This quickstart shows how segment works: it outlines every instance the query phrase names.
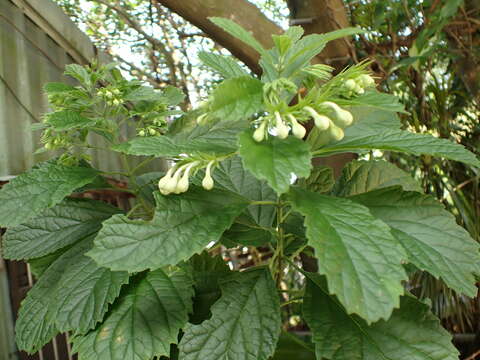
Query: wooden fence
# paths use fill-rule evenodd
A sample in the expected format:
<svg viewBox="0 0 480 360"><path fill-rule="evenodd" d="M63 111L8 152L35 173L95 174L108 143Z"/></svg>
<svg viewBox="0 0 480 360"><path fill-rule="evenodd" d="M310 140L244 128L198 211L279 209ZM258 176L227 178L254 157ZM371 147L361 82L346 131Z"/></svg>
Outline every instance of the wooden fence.
<svg viewBox="0 0 480 360"><path fill-rule="evenodd" d="M42 90L44 83L54 81L68 81L63 75L65 65L72 63L86 64L94 58L102 62L108 62L108 56L98 52L86 35L82 33L52 0L0 0L0 183L9 179L32 167L35 163L49 158L53 154L32 155L39 146L39 135L31 132L31 124L40 121L42 116L48 109L48 104ZM42 349L39 353L32 356L16 351L13 340L13 323L21 301L34 281L27 265L22 262L5 262L0 257L0 360L22 360L27 359L50 360L69 360L73 358L64 334ZM120 158L111 152L91 151L93 165L107 171L114 171L120 169ZM151 171L164 169L166 163L159 161L145 169ZM102 147L102 139L98 137L91 137L91 144ZM124 202L120 195L115 201Z"/></svg>

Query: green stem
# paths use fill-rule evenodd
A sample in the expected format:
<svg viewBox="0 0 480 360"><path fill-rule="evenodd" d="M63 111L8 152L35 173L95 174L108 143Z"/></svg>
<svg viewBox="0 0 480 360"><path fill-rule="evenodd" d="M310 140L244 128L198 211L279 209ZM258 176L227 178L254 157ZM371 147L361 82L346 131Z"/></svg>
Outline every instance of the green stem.
<svg viewBox="0 0 480 360"><path fill-rule="evenodd" d="M278 202L272 201L251 201L250 204L253 205L278 205Z"/></svg>
<svg viewBox="0 0 480 360"><path fill-rule="evenodd" d="M293 299L285 302L281 304L281 308L282 307L295 303L301 303L303 302L302 298L298 298L300 299Z"/></svg>

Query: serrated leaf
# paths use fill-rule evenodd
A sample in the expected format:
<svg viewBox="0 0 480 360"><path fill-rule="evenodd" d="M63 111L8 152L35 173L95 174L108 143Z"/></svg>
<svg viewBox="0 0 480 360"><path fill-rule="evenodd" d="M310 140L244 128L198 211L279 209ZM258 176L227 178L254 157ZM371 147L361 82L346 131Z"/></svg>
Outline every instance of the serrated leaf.
<svg viewBox="0 0 480 360"><path fill-rule="evenodd" d="M116 303L100 327L83 336L78 336L73 339L73 352L78 352L79 360L118 360L149 360L155 357L168 356L170 352L170 344L176 344L179 330L184 327L188 320L188 314L192 308L191 299L193 295L192 279L182 271L178 271L170 275L161 270L142 274L138 280L132 282Z"/></svg>
<svg viewBox="0 0 480 360"><path fill-rule="evenodd" d="M7 227L13 227L25 222L34 217L42 210L52 207L62 201L66 196L71 194L74 190L87 184L94 180L98 174L95 169L84 167L70 167L59 165L49 161L41 164L13 179L0 190L0 226Z"/></svg>
<svg viewBox="0 0 480 360"><path fill-rule="evenodd" d="M266 182L257 178L243 168L241 157L235 156L221 162L213 173L213 176L216 186L231 191L252 201L276 201L277 197L273 189L268 186ZM275 216L275 206L271 205L250 205L247 212L255 223L264 227L271 227Z"/></svg>
<svg viewBox="0 0 480 360"><path fill-rule="evenodd" d="M100 267L84 254L92 245L93 235L70 248L58 257L47 268L34 286L28 293L26 298L22 303L16 325L17 343L21 349L31 353L39 349L60 331L74 331L78 333L83 333L94 327L103 317L109 306L119 294L121 286L128 282L128 273L112 272L107 269Z"/></svg>
<svg viewBox="0 0 480 360"><path fill-rule="evenodd" d="M349 163L343 168L341 177L338 179L333 191L336 196L346 197L368 192L373 190L392 186L399 185L405 190L422 192L420 184L407 173L397 167L393 164L386 161L353 161Z"/></svg>
<svg viewBox="0 0 480 360"><path fill-rule="evenodd" d="M260 43L254 38L252 34L233 21L225 18L215 17L210 17L209 20L221 28L232 36L243 42L253 48L262 55L266 51Z"/></svg>
<svg viewBox="0 0 480 360"><path fill-rule="evenodd" d="M77 64L69 64L65 66L65 70L64 74L68 76L70 76L76 79L80 82L86 84L90 84L91 82L90 74L89 73L85 67Z"/></svg>
<svg viewBox="0 0 480 360"><path fill-rule="evenodd" d="M193 311L190 317L190 323L197 324L211 317L210 307L221 297L220 281L230 275L231 272L226 262L219 256L212 257L206 251L201 254L193 256L184 267L191 273L194 282L195 296L193 300Z"/></svg>
<svg viewBox="0 0 480 360"><path fill-rule="evenodd" d="M334 175L332 167L326 166L315 166L312 171L309 177L301 182L309 190L315 192L322 193L326 193L330 191L333 187L335 183Z"/></svg>
<svg viewBox="0 0 480 360"><path fill-rule="evenodd" d="M51 83L46 83L43 88L46 93L51 94L65 92L76 90L75 87L72 86L65 83L57 82L49 82Z"/></svg>
<svg viewBox="0 0 480 360"><path fill-rule="evenodd" d="M402 280L408 279L401 263L406 259L406 255L400 244L390 233L390 229L386 224L372 216L366 207L346 199L330 197L298 188L292 188L288 195L293 208L305 216L306 233L309 245L315 249L315 254L318 259L319 272L327 276L329 291L336 295L349 313L354 313L359 315L369 323L388 318L394 308L398 306L400 297L403 293Z"/></svg>
<svg viewBox="0 0 480 360"><path fill-rule="evenodd" d="M206 65L217 72L226 79L231 78L246 76L249 74L235 61L233 57L210 53L208 52L202 51L198 53L199 59Z"/></svg>
<svg viewBox="0 0 480 360"><path fill-rule="evenodd" d="M308 35L302 38L294 45L289 49L285 57L284 66L279 76L288 78L294 73L308 65L313 58L321 52L327 43L336 39L364 32L363 30L355 28L346 28L323 34L314 34Z"/></svg>
<svg viewBox="0 0 480 360"><path fill-rule="evenodd" d="M339 105L356 106L360 107L365 106L384 111L406 113L404 105L400 101L398 97L393 95L376 91L369 91L362 95L348 100L344 99L335 99L335 102Z"/></svg>
<svg viewBox="0 0 480 360"><path fill-rule="evenodd" d="M237 147L237 134L248 126L248 123L241 121L237 122L227 121L214 122L206 125L196 126L190 131L176 133L175 135L169 135L150 137L137 138L117 146L113 149L131 155L140 155L162 157L175 157L181 154L189 154L201 152L220 154L227 154L236 151Z"/></svg>
<svg viewBox="0 0 480 360"><path fill-rule="evenodd" d="M312 278L316 281L307 280L307 287L304 299L304 316L313 334L313 339L315 343L317 359L334 360L368 360L372 359L399 360L409 359L414 360L451 360L458 359L458 352L452 344L450 334L441 325L439 320L430 312L429 307L411 296L402 296L400 303L400 309L396 309L388 320L382 320L369 326L360 317L348 315L334 297L328 295L327 291L316 274L310 274L308 278Z"/></svg>
<svg viewBox="0 0 480 360"><path fill-rule="evenodd" d="M225 80L212 92L212 99L209 105L209 115L213 116L224 121L235 121L248 119L251 116L262 109L263 101L263 84L261 81L249 76L244 76Z"/></svg>
<svg viewBox="0 0 480 360"><path fill-rule="evenodd" d="M251 222L247 219L242 218L240 219L237 218L235 223L226 231L224 233L222 237L222 244L230 248L238 245L239 244L246 246L264 246L268 244L272 239L272 232L261 228L256 224Z"/></svg>
<svg viewBox="0 0 480 360"><path fill-rule="evenodd" d="M65 131L75 129L82 129L93 125L97 122L95 120L85 117L74 111L68 110L63 110L61 111L53 112L46 117L46 123L52 126L55 130L60 131Z"/></svg>
<svg viewBox="0 0 480 360"><path fill-rule="evenodd" d="M82 334L95 327L98 322L102 320L110 305L118 297L122 285L128 283L129 277L127 272L113 272L108 269L99 267L90 257L82 256L69 265L61 279L56 286L56 290L51 300L51 312L54 313L56 326L61 332L74 331L78 334Z"/></svg>
<svg viewBox="0 0 480 360"><path fill-rule="evenodd" d="M350 152L358 152L375 149L402 152L417 155L425 154L442 157L452 160L459 161L473 166L480 167L480 162L473 153L469 151L463 146L445 139L439 138L425 134L418 134L396 129L390 125L395 123L396 115L392 113L378 110L367 113L360 109L361 114L355 114L356 109L353 109L354 116L358 122L345 130L345 138L341 141L329 144L315 151L315 154L319 156L325 156L337 153ZM364 115L369 119L363 119ZM388 118L393 119L388 122Z"/></svg>
<svg viewBox="0 0 480 360"><path fill-rule="evenodd" d="M441 277L447 285L458 292L474 298L478 291L474 274L480 275L480 263L479 244L471 238L468 232L456 223L454 216L444 209L443 205L432 197L415 192L406 192L397 187L378 190L354 196L349 198L369 208L373 215L387 223L392 229L393 234L403 246L411 262L420 269L427 271L437 278Z"/></svg>
<svg viewBox="0 0 480 360"><path fill-rule="evenodd" d="M68 246L97 232L101 227L102 222L113 215L122 212L118 209L98 201L82 199L65 199L61 203L50 209L44 210L36 217L18 226L8 229L3 240L3 254L4 258L18 260L36 258L52 253L66 246Z"/></svg>
<svg viewBox="0 0 480 360"><path fill-rule="evenodd" d="M95 246L88 254L101 265L116 270L125 270L131 272L160 268L169 265L174 265L189 258L196 253L200 253L209 243L218 241L224 231L230 227L234 220L250 204L247 200L232 193L216 189L208 191L195 188L182 195L161 196L157 191L155 195L157 205L154 217L151 221L131 220L121 215L116 215L104 222L101 230L95 240Z"/></svg>
<svg viewBox="0 0 480 360"><path fill-rule="evenodd" d="M184 100L185 96L180 89L172 86L169 86L161 90L162 91L146 86L142 86L137 88L125 96L125 100L135 102L142 101L157 102L172 106L176 105L180 103Z"/></svg>
<svg viewBox="0 0 480 360"><path fill-rule="evenodd" d="M16 341L18 348L29 353L34 353L47 343L59 332L50 313L50 306L51 296L55 289L55 284L59 281L66 270L75 259L88 249L90 245L87 240L79 243L62 255L47 269L34 286L27 294L27 297L22 301L15 327Z"/></svg>
<svg viewBox="0 0 480 360"><path fill-rule="evenodd" d="M292 136L282 140L271 136L268 139L261 142L256 142L252 136L252 131L246 131L239 135L239 151L244 168L251 172L254 176L260 180L265 180L279 195L288 191L294 174L297 178L308 177L312 168L311 161L311 155L308 144Z"/></svg>
<svg viewBox="0 0 480 360"><path fill-rule="evenodd" d="M279 337L281 324L279 299L274 281L267 269L258 269L252 271L236 273L229 277L221 284L222 296L212 307L212 317L199 325L188 325L185 329L185 333L180 343L180 359L187 360L201 359L218 360L268 360L273 354Z"/></svg>
<svg viewBox="0 0 480 360"><path fill-rule="evenodd" d="M67 246L45 256L27 260L30 267L30 270L35 278L35 279L39 279L42 275L48 268L51 265L63 254L71 248L71 246Z"/></svg>

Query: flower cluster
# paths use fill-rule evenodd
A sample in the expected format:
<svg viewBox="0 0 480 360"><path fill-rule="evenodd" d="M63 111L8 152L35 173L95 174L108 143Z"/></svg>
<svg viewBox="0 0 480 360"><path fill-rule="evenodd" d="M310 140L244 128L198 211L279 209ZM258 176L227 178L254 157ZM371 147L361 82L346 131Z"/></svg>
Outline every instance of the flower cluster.
<svg viewBox="0 0 480 360"><path fill-rule="evenodd" d="M299 122L313 119L316 127L320 132L324 132L328 131L331 135L332 140L340 141L344 136L343 128L344 129L353 123L353 117L351 113L332 102L327 101L321 103L317 106L304 106L301 110L287 113L283 115L277 110L272 116L263 117L253 134L254 141L260 142L265 139L269 131L272 131L278 138L283 139L287 138L291 130L294 136L301 139L306 135L306 128Z"/></svg>
<svg viewBox="0 0 480 360"><path fill-rule="evenodd" d="M125 102L124 101L122 97L121 98L122 93L118 88L114 88L104 87L102 88L101 88L97 91L97 95L105 100L106 103L111 106L118 106Z"/></svg>
<svg viewBox="0 0 480 360"><path fill-rule="evenodd" d="M349 97L356 95L361 95L365 93L365 89L371 87L375 86L375 81L370 75L366 74L362 74L354 78L349 79L344 82L344 85L348 92Z"/></svg>
<svg viewBox="0 0 480 360"><path fill-rule="evenodd" d="M160 192L164 195L168 195L172 193L176 194L180 194L188 191L189 185L189 178L193 171L197 171L205 166L205 164L200 161L194 161L186 164L175 166L168 170L165 176L159 180L158 185ZM215 160L211 160L206 166L205 175L202 181L203 188L210 191L214 186L214 182L211 175L212 171L212 168L216 162Z"/></svg>

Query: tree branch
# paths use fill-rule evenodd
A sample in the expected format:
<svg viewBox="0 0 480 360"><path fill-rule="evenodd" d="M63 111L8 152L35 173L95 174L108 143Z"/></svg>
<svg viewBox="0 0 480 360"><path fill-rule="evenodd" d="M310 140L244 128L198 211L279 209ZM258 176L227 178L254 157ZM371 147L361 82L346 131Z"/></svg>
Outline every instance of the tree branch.
<svg viewBox="0 0 480 360"><path fill-rule="evenodd" d="M256 6L245 0L190 0L186 1L170 0L159 0L157 1L179 15L199 28L215 41L232 52L232 54L242 61L253 71L258 74L262 72L258 64L259 55L254 49L247 46L242 42L229 35L207 19L210 17L220 17L229 18L248 30L252 32L253 36L264 46L268 48L273 45L271 37L272 34L281 34L283 31L280 27L268 19Z"/></svg>

